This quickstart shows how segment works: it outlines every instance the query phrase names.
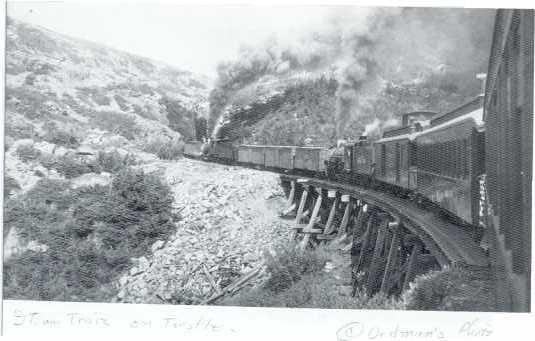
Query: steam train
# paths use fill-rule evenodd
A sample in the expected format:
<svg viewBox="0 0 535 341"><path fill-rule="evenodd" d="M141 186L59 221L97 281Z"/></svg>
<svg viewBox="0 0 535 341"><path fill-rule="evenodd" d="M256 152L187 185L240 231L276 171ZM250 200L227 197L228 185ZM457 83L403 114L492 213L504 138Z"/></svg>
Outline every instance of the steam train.
<svg viewBox="0 0 535 341"><path fill-rule="evenodd" d="M354 143L347 143L337 150L320 147L277 146L259 145L235 145L229 141L212 141L206 145L188 144L185 154L196 156L204 156L222 162L239 164L284 173L288 173L332 180L391 192L397 195L416 199L420 202L424 201L439 209L441 213L453 219L459 218L466 224L477 226L479 222L479 178L483 171L482 163L484 159L482 111L483 96L479 96L472 101L443 115L425 112L415 112L402 115L403 127L384 132L383 137L372 143L363 135ZM429 120L431 115L439 116Z"/></svg>
<svg viewBox="0 0 535 341"><path fill-rule="evenodd" d="M530 311L531 231L532 131L533 117L533 10L497 10L486 84L483 94L444 114L421 112L408 113L402 116L402 126L385 132L379 140L372 142L363 136L355 143L347 143L341 151L318 147L237 145L229 141L213 141L203 144L197 142L186 144L185 155L201 157L280 172L324 178L390 192L438 210L448 218L477 229L486 229L492 266L499 284L498 303L501 309L508 311Z"/></svg>

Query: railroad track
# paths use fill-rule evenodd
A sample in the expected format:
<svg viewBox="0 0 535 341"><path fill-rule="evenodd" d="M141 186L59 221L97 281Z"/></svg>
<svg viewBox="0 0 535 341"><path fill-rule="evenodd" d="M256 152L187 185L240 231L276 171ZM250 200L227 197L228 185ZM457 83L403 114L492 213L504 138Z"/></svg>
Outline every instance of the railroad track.
<svg viewBox="0 0 535 341"><path fill-rule="evenodd" d="M186 157L203 161L243 167L259 170L274 172L280 174L283 181L305 184L314 188L320 188L326 190L333 190L342 195L348 195L353 198L364 202L385 212L396 219L413 234L417 236L441 266L461 264L470 266L483 267L488 266L488 258L485 252L475 241L471 233L465 228L440 217L436 213L427 211L410 200L398 197L392 194L345 183L336 182L329 180L290 174L276 169L268 169L251 165L208 157L198 157L187 155Z"/></svg>

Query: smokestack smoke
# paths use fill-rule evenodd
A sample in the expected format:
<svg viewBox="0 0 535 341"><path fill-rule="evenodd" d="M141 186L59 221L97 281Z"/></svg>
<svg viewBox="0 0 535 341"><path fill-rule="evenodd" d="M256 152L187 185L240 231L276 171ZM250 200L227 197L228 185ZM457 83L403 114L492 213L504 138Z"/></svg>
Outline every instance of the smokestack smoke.
<svg viewBox="0 0 535 341"><path fill-rule="evenodd" d="M367 125L379 120L379 129L385 126L384 122L394 122L393 114L415 110L429 110L438 111L479 93L479 85L474 75L485 70L488 59L494 11L481 9L397 8L373 8L337 7L331 14L325 26L307 36L291 39L283 43L272 38L259 47L242 47L238 60L219 64L217 85L210 95L210 127L214 127L215 123L232 102L237 92L266 75L283 76L298 72L332 71L338 83L334 116L337 138L342 138L346 132L354 135L354 126L360 126L361 130Z"/></svg>

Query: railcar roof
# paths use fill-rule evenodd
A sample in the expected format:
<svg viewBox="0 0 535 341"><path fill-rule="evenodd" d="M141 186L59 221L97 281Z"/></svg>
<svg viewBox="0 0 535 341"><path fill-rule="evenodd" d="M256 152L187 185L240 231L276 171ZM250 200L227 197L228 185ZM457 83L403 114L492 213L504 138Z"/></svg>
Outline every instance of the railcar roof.
<svg viewBox="0 0 535 341"><path fill-rule="evenodd" d="M470 119L474 121L477 127L483 126L483 108L478 108L478 109L452 119L443 123L433 126L431 126L423 131L418 133L418 136L433 132L455 124L463 121L470 120Z"/></svg>
<svg viewBox="0 0 535 341"><path fill-rule="evenodd" d="M328 148L317 146L295 146L275 145L248 145L240 144L242 145L238 145L238 147L245 147L250 148L248 147L255 148L290 148L309 149L326 149Z"/></svg>
<svg viewBox="0 0 535 341"><path fill-rule="evenodd" d="M474 121L477 127L483 126L483 108L479 108L475 110L442 123L437 125L433 126L426 127L423 131L400 135L380 139L375 143L384 143L399 140L407 139L412 141L419 136L422 136L427 134L447 127L470 119Z"/></svg>

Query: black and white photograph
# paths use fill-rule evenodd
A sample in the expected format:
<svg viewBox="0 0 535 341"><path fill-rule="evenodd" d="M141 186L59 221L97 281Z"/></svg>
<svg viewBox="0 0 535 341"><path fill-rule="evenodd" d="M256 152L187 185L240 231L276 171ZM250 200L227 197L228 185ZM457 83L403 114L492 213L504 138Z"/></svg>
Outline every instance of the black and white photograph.
<svg viewBox="0 0 535 341"><path fill-rule="evenodd" d="M470 8L338 5L203 5L150 2L97 3L8 1L6 5L5 36L2 292L3 300L151 305L322 309L530 313L531 309L531 246L534 25L534 9Z"/></svg>

